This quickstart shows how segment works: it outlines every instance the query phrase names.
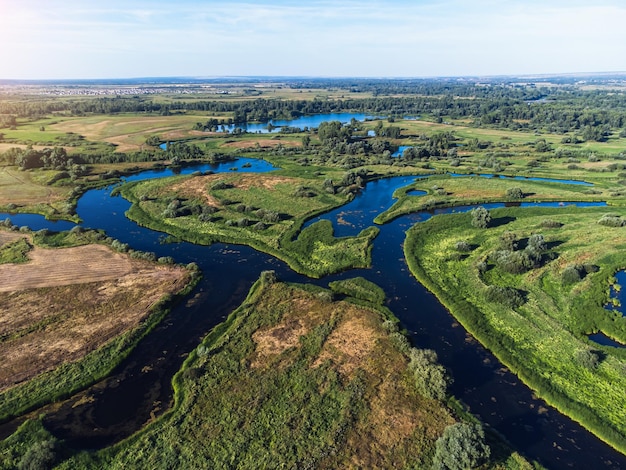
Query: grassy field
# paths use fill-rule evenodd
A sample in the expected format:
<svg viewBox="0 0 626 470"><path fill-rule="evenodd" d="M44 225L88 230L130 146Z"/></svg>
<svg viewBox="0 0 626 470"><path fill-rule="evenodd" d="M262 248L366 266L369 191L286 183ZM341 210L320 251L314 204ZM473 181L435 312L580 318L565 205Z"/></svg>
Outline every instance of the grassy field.
<svg viewBox="0 0 626 470"><path fill-rule="evenodd" d="M0 322L3 326L0 338L0 353L3 358L3 367L0 373L0 420L16 415L34 406L59 398L104 376L126 355L139 338L157 322L165 310L166 300L183 291L191 281L191 275L185 268L169 265L161 265L138 259L131 259L128 254L117 253L107 246L93 243L103 237L93 232L79 232L57 235L0 232L0 286ZM4 256L17 242L27 246L19 260ZM43 247L50 244L61 247Z"/></svg>
<svg viewBox="0 0 626 470"><path fill-rule="evenodd" d="M395 329L395 322L380 305L359 306L347 301L333 301L330 292L315 288L276 283L267 272L253 288L242 306L230 315L227 321L212 331L191 355L175 378L176 404L171 411L140 433L116 446L94 454L83 453L64 463L60 468L247 468L429 468L434 458L436 442L446 428L458 420L442 401L423 396L416 387L407 342ZM526 461L496 444L491 460L481 468L532 468ZM39 429L36 423L29 423L32 435Z"/></svg>
<svg viewBox="0 0 626 470"><path fill-rule="evenodd" d="M535 202L574 201L607 201L614 205L626 205L626 200L623 196L613 197L607 186L586 186L537 181L517 180L506 178L488 178L476 176L454 177L447 175L436 175L418 181L412 185L399 189L394 196L397 200L391 208L376 217L375 223L385 223L399 216L421 210L429 210L438 207L443 207L494 202ZM507 191L518 187L523 193L523 198L516 198L508 196ZM406 194L413 190L425 191L426 195L416 195Z"/></svg>
<svg viewBox="0 0 626 470"><path fill-rule="evenodd" d="M621 451L626 451L626 398L623 393L626 386L626 349L602 346L587 339L587 334L600 331L626 345L626 325L620 312L605 310L614 273L626 266L623 257L625 242L624 227L605 226L597 223L607 211L626 218L626 208L501 209L493 210L493 226L484 230L472 227L470 214L440 215L410 229L405 246L405 254L412 272L451 312L469 331L544 399ZM518 270L513 258L523 255L532 234L542 234L546 242L537 267Z"/></svg>
<svg viewBox="0 0 626 470"><path fill-rule="evenodd" d="M41 170L36 172L30 171L20 171L14 167L0 166L0 211L9 211L18 209L31 211L51 217L62 213L72 188L66 187L50 186L46 184L57 172Z"/></svg>
<svg viewBox="0 0 626 470"><path fill-rule="evenodd" d="M294 269L314 277L351 268L368 266L371 242L378 232L375 228L366 229L356 237L334 238L331 224L323 222L317 223L298 233L304 220L316 214L326 211L347 201L347 196L326 192L322 181L288 176L231 173L172 178L128 184L122 188L122 194L134 203L128 214L130 218L141 224L192 242L206 244L221 241L248 245L284 260Z"/></svg>

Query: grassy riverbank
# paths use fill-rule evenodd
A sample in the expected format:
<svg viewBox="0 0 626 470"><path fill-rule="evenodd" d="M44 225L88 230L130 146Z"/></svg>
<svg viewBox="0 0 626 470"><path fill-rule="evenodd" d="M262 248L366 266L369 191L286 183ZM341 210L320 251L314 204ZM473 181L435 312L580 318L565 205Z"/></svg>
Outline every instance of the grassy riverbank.
<svg viewBox="0 0 626 470"><path fill-rule="evenodd" d="M416 365L420 352L409 347L405 337L397 331L395 319L379 304L365 301L333 300L331 292L310 286L292 285L276 282L271 273L264 273L241 306L230 315L226 322L216 327L191 354L174 380L175 406L165 415L131 438L113 447L94 454L82 453L65 462L61 468L226 468L347 468L357 466L365 468L430 467L434 460L442 458L437 442L445 432L461 420L445 405L445 398L430 398L420 391L418 377L440 367L433 363ZM482 468L527 469L533 468L518 455L505 448L491 436L486 439L492 447L491 456ZM376 287L357 279L334 287L345 295ZM489 452L479 446L483 458Z"/></svg>
<svg viewBox="0 0 626 470"><path fill-rule="evenodd" d="M355 237L335 238L330 222L321 221L299 231L305 220L347 202L350 198L345 194L338 194L331 184L332 192L321 180L286 176L229 173L225 174L178 177L127 184L121 188L122 195L134 203L126 215L139 224L194 243L207 244L218 242L244 244L277 257L286 262L296 271L315 277L357 267L367 267L370 262L371 243L379 231L375 228L368 228Z"/></svg>
<svg viewBox="0 0 626 470"><path fill-rule="evenodd" d="M476 229L471 224L472 214L440 215L414 227L408 232L405 253L411 271L452 313L470 332L545 400L621 451L626 452L626 398L623 391L626 387L626 349L601 346L587 339L587 334L600 331L626 345L626 324L620 313L604 309L614 272L624 267L624 227L609 226L598 223L608 211L620 220L626 216L624 207L586 209L567 207L557 209L530 208L493 210L492 228ZM516 263L529 257L535 260L532 267L521 268ZM541 234L545 243L540 244L534 235Z"/></svg>
<svg viewBox="0 0 626 470"><path fill-rule="evenodd" d="M491 178L472 175L457 177L446 175L434 175L427 178L417 180L414 184L397 190L394 196L397 200L389 209L376 217L375 222L382 225L404 214L444 207L500 202L516 203L527 202L548 202L571 201L595 202L606 201L610 204L624 204L626 200L622 194L614 192L611 187L604 184L592 186L541 181L519 180L504 177L498 178ZM423 195L410 195L411 190L419 190L427 193ZM520 189L517 195L512 194L513 189Z"/></svg>

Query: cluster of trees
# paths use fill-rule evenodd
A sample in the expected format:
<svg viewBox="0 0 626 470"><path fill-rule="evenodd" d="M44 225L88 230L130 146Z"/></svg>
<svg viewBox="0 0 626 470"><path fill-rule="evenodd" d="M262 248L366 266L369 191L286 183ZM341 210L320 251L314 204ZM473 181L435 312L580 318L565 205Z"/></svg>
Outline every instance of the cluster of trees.
<svg viewBox="0 0 626 470"><path fill-rule="evenodd" d="M522 250L523 240L518 240L515 234L511 232L504 232L500 238L501 245L499 250L494 251L489 257L490 261L503 271L514 274L519 274L541 266L544 261L544 254L547 249L547 244L542 234L533 234L526 240L526 245Z"/></svg>
<svg viewBox="0 0 626 470"><path fill-rule="evenodd" d="M11 148L2 154L3 159L11 165L15 165L24 170L36 168L42 168L67 171L69 177L77 177L85 174L89 171L86 166L72 157L68 156L66 150L62 147L55 147L41 150L37 150L30 148L23 149L19 148Z"/></svg>

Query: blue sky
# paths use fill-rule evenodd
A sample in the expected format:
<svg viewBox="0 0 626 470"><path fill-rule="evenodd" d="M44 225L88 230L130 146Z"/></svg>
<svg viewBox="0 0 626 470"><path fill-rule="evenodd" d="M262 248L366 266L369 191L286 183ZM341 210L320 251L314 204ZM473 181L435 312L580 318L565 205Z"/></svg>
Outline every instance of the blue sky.
<svg viewBox="0 0 626 470"><path fill-rule="evenodd" d="M15 79L86 78L113 78L163 76L321 76L408 77L529 74L626 71L626 2L614 0L579 1L459 0L326 1L156 0L0 0L0 78Z"/></svg>

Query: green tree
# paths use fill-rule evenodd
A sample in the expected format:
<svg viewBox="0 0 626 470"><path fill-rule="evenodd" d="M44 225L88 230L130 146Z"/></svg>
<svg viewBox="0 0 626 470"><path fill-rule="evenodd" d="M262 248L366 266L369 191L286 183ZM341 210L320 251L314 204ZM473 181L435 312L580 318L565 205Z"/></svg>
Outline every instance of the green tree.
<svg viewBox="0 0 626 470"><path fill-rule="evenodd" d="M484 431L480 424L471 424L460 422L449 426L445 428L443 434L436 442L436 449L432 468L438 470L464 470L474 468L480 465L489 457L491 452L489 447L484 443Z"/></svg>

